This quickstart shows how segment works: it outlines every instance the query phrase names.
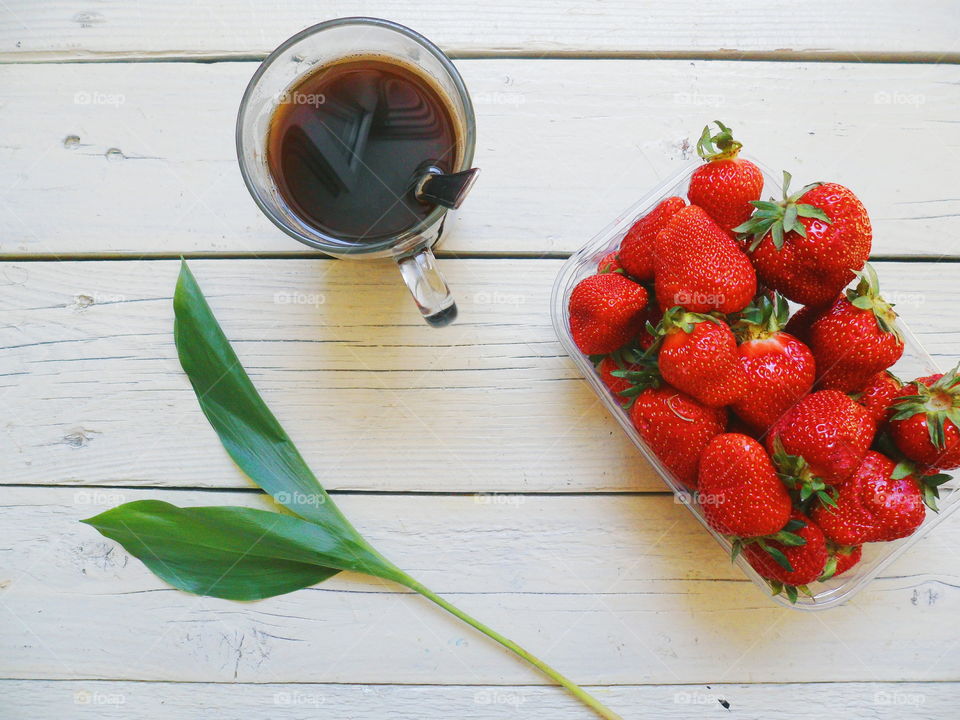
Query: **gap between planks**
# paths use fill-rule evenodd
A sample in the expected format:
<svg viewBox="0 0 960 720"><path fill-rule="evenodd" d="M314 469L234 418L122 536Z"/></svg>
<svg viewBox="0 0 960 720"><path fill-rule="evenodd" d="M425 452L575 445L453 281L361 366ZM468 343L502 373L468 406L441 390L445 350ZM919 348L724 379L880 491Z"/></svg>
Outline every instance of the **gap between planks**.
<svg viewBox="0 0 960 720"><path fill-rule="evenodd" d="M903 52L867 52L800 50L756 51L721 50L696 52L680 51L645 51L631 50L617 51L557 50L544 52L518 49L489 51L453 50L445 52L452 59L604 60L619 59L642 60L747 61L847 63L851 62L885 64L960 64L960 52L911 51ZM266 52L249 53L228 51L207 53L173 52L102 52L79 51L71 52L44 51L19 53L7 52L0 53L0 65L35 64L179 63L262 62L267 56Z"/></svg>

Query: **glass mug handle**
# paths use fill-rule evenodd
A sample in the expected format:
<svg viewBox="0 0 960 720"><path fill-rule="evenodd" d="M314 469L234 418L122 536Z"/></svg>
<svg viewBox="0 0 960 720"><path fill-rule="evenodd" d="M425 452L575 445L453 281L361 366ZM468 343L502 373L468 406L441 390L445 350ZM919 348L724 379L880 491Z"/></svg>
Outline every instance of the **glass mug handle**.
<svg viewBox="0 0 960 720"><path fill-rule="evenodd" d="M400 272L418 307L426 322L434 327L443 327L453 322L457 316L457 307L446 282L436 265L436 259L429 246L411 254L398 257L396 259Z"/></svg>

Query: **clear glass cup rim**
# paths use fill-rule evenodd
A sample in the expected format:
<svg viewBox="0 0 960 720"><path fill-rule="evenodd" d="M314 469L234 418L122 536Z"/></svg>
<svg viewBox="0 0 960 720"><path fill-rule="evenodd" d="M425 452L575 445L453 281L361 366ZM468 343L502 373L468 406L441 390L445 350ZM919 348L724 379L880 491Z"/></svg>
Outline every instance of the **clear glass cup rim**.
<svg viewBox="0 0 960 720"><path fill-rule="evenodd" d="M360 16L351 16L324 21L303 29L283 42L262 61L246 87L238 111L235 135L236 148L241 174L248 191L261 211L278 227L290 236L307 245L333 255L370 255L397 247L407 248L411 240L423 235L443 217L448 209L438 205L422 220L394 237L354 246L343 244L341 240L314 228L314 238L289 225L276 215L266 202L252 179L244 157L243 127L248 105L262 77L282 54L305 38L336 27L349 26L378 26L408 37L426 50L439 62L455 87L464 111L464 145L461 161L455 172L460 172L471 168L475 150L475 114L470 97L459 71L447 55L437 46L423 35L402 24L379 18ZM376 54L376 48L372 48L369 53Z"/></svg>

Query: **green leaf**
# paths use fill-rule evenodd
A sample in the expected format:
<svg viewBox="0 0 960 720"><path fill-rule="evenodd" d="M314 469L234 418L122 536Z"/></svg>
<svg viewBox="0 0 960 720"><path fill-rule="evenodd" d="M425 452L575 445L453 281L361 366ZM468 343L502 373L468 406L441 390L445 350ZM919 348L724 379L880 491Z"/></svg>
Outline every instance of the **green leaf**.
<svg viewBox="0 0 960 720"><path fill-rule="evenodd" d="M818 580L821 582L828 580L835 574L837 565L837 558L836 554L831 554L821 575Z"/></svg>
<svg viewBox="0 0 960 720"><path fill-rule="evenodd" d="M785 231L789 231L793 230L795 225L799 225L796 205L790 204L783 210L783 227Z"/></svg>
<svg viewBox="0 0 960 720"><path fill-rule="evenodd" d="M793 532L802 529L806 527L806 523L801 520L795 518L791 518L784 527L784 531ZM775 439L776 442L779 443L779 435Z"/></svg>
<svg viewBox="0 0 960 720"><path fill-rule="evenodd" d="M743 547L743 541L739 538L735 538L731 544L731 561L735 561L741 552Z"/></svg>
<svg viewBox="0 0 960 720"><path fill-rule="evenodd" d="M142 501L126 504L85 521L129 550L161 578L186 591L234 599L256 599L284 593L319 582L344 569L388 579L408 587L465 622L533 665L607 720L621 720L619 716L581 688L528 651L456 607L390 563L362 538L331 500L257 392L219 326L185 261L182 265L174 297L175 322L174 333L179 356L203 410L228 453L250 478L298 516L234 507L179 508L159 501Z"/></svg>
<svg viewBox="0 0 960 720"><path fill-rule="evenodd" d="M785 585L784 588L790 603L795 604L798 598L798 591L796 586L790 585Z"/></svg>
<svg viewBox="0 0 960 720"><path fill-rule="evenodd" d="M305 519L334 527L340 532L358 534L329 497L275 417L260 397L220 327L188 266L183 261L174 297L175 324L174 334L181 364L195 391L201 408L229 454L243 471L278 502Z"/></svg>
<svg viewBox="0 0 960 720"><path fill-rule="evenodd" d="M901 461L896 464L891 474L891 478L895 480L902 479L912 474L914 469L913 464L907 461Z"/></svg>
<svg viewBox="0 0 960 720"><path fill-rule="evenodd" d="M761 546L771 557L778 565L788 572L793 572L794 569L785 554L778 549L762 543Z"/></svg>
<svg viewBox="0 0 960 720"><path fill-rule="evenodd" d="M181 508L157 500L143 500L125 504L83 521L120 544L161 578L177 588L196 594L236 600L255 600L286 593L318 583L344 569L401 582L403 574L363 542L357 542L348 534L289 515L242 507L203 507Z"/></svg>
<svg viewBox="0 0 960 720"><path fill-rule="evenodd" d="M832 222L828 215L822 210L810 204L802 203L796 205L797 214L801 217L818 219L828 224Z"/></svg>
<svg viewBox="0 0 960 720"><path fill-rule="evenodd" d="M784 242L784 229L782 225L777 223L771 227L772 240L777 250L782 249Z"/></svg>
<svg viewBox="0 0 960 720"><path fill-rule="evenodd" d="M835 498L827 491L822 490L816 493L817 497L821 502L825 506L829 509L837 508L837 503Z"/></svg>
<svg viewBox="0 0 960 720"><path fill-rule="evenodd" d="M791 532L783 531L779 531L774 537L775 540L786 546L802 546L806 544L806 539Z"/></svg>
<svg viewBox="0 0 960 720"><path fill-rule="evenodd" d="M953 479L951 475L944 473L938 473L933 475L923 476L921 483L930 485L934 487L938 487Z"/></svg>

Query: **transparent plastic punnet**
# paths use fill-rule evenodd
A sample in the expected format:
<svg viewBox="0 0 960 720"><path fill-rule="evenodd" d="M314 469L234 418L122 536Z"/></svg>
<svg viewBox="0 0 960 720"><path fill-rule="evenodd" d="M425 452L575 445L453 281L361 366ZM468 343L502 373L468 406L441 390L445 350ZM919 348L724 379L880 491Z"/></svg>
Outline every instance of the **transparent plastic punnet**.
<svg viewBox="0 0 960 720"><path fill-rule="evenodd" d="M618 248L623 237L635 221L647 213L662 200L673 195L685 197L690 176L701 163L697 160L654 189L628 209L565 262L554 283L551 300L551 313L554 326L562 345L596 393L646 459L656 470L681 503L692 513L723 548L728 558L731 548L729 541L708 526L693 494L682 485L658 459L637 433L626 411L604 385L589 358L579 351L570 334L568 304L571 291L580 280L597 272L597 264L604 255ZM761 591L778 604L802 610L822 610L842 604L859 592L889 564L950 515L960 506L958 489L951 483L941 488L940 513L928 509L925 521L913 535L896 541L864 544L861 562L841 576L809 585L813 598L800 594L795 605L783 596L772 596L765 580L757 574L741 554L735 562ZM930 356L901 320L899 326L905 339L905 350L902 358L891 370L904 381L940 372ZM754 159L749 158L763 170L765 184L762 198L781 198L781 187L770 171ZM883 266L878 268L882 293L884 286ZM797 308L791 304L791 312Z"/></svg>

